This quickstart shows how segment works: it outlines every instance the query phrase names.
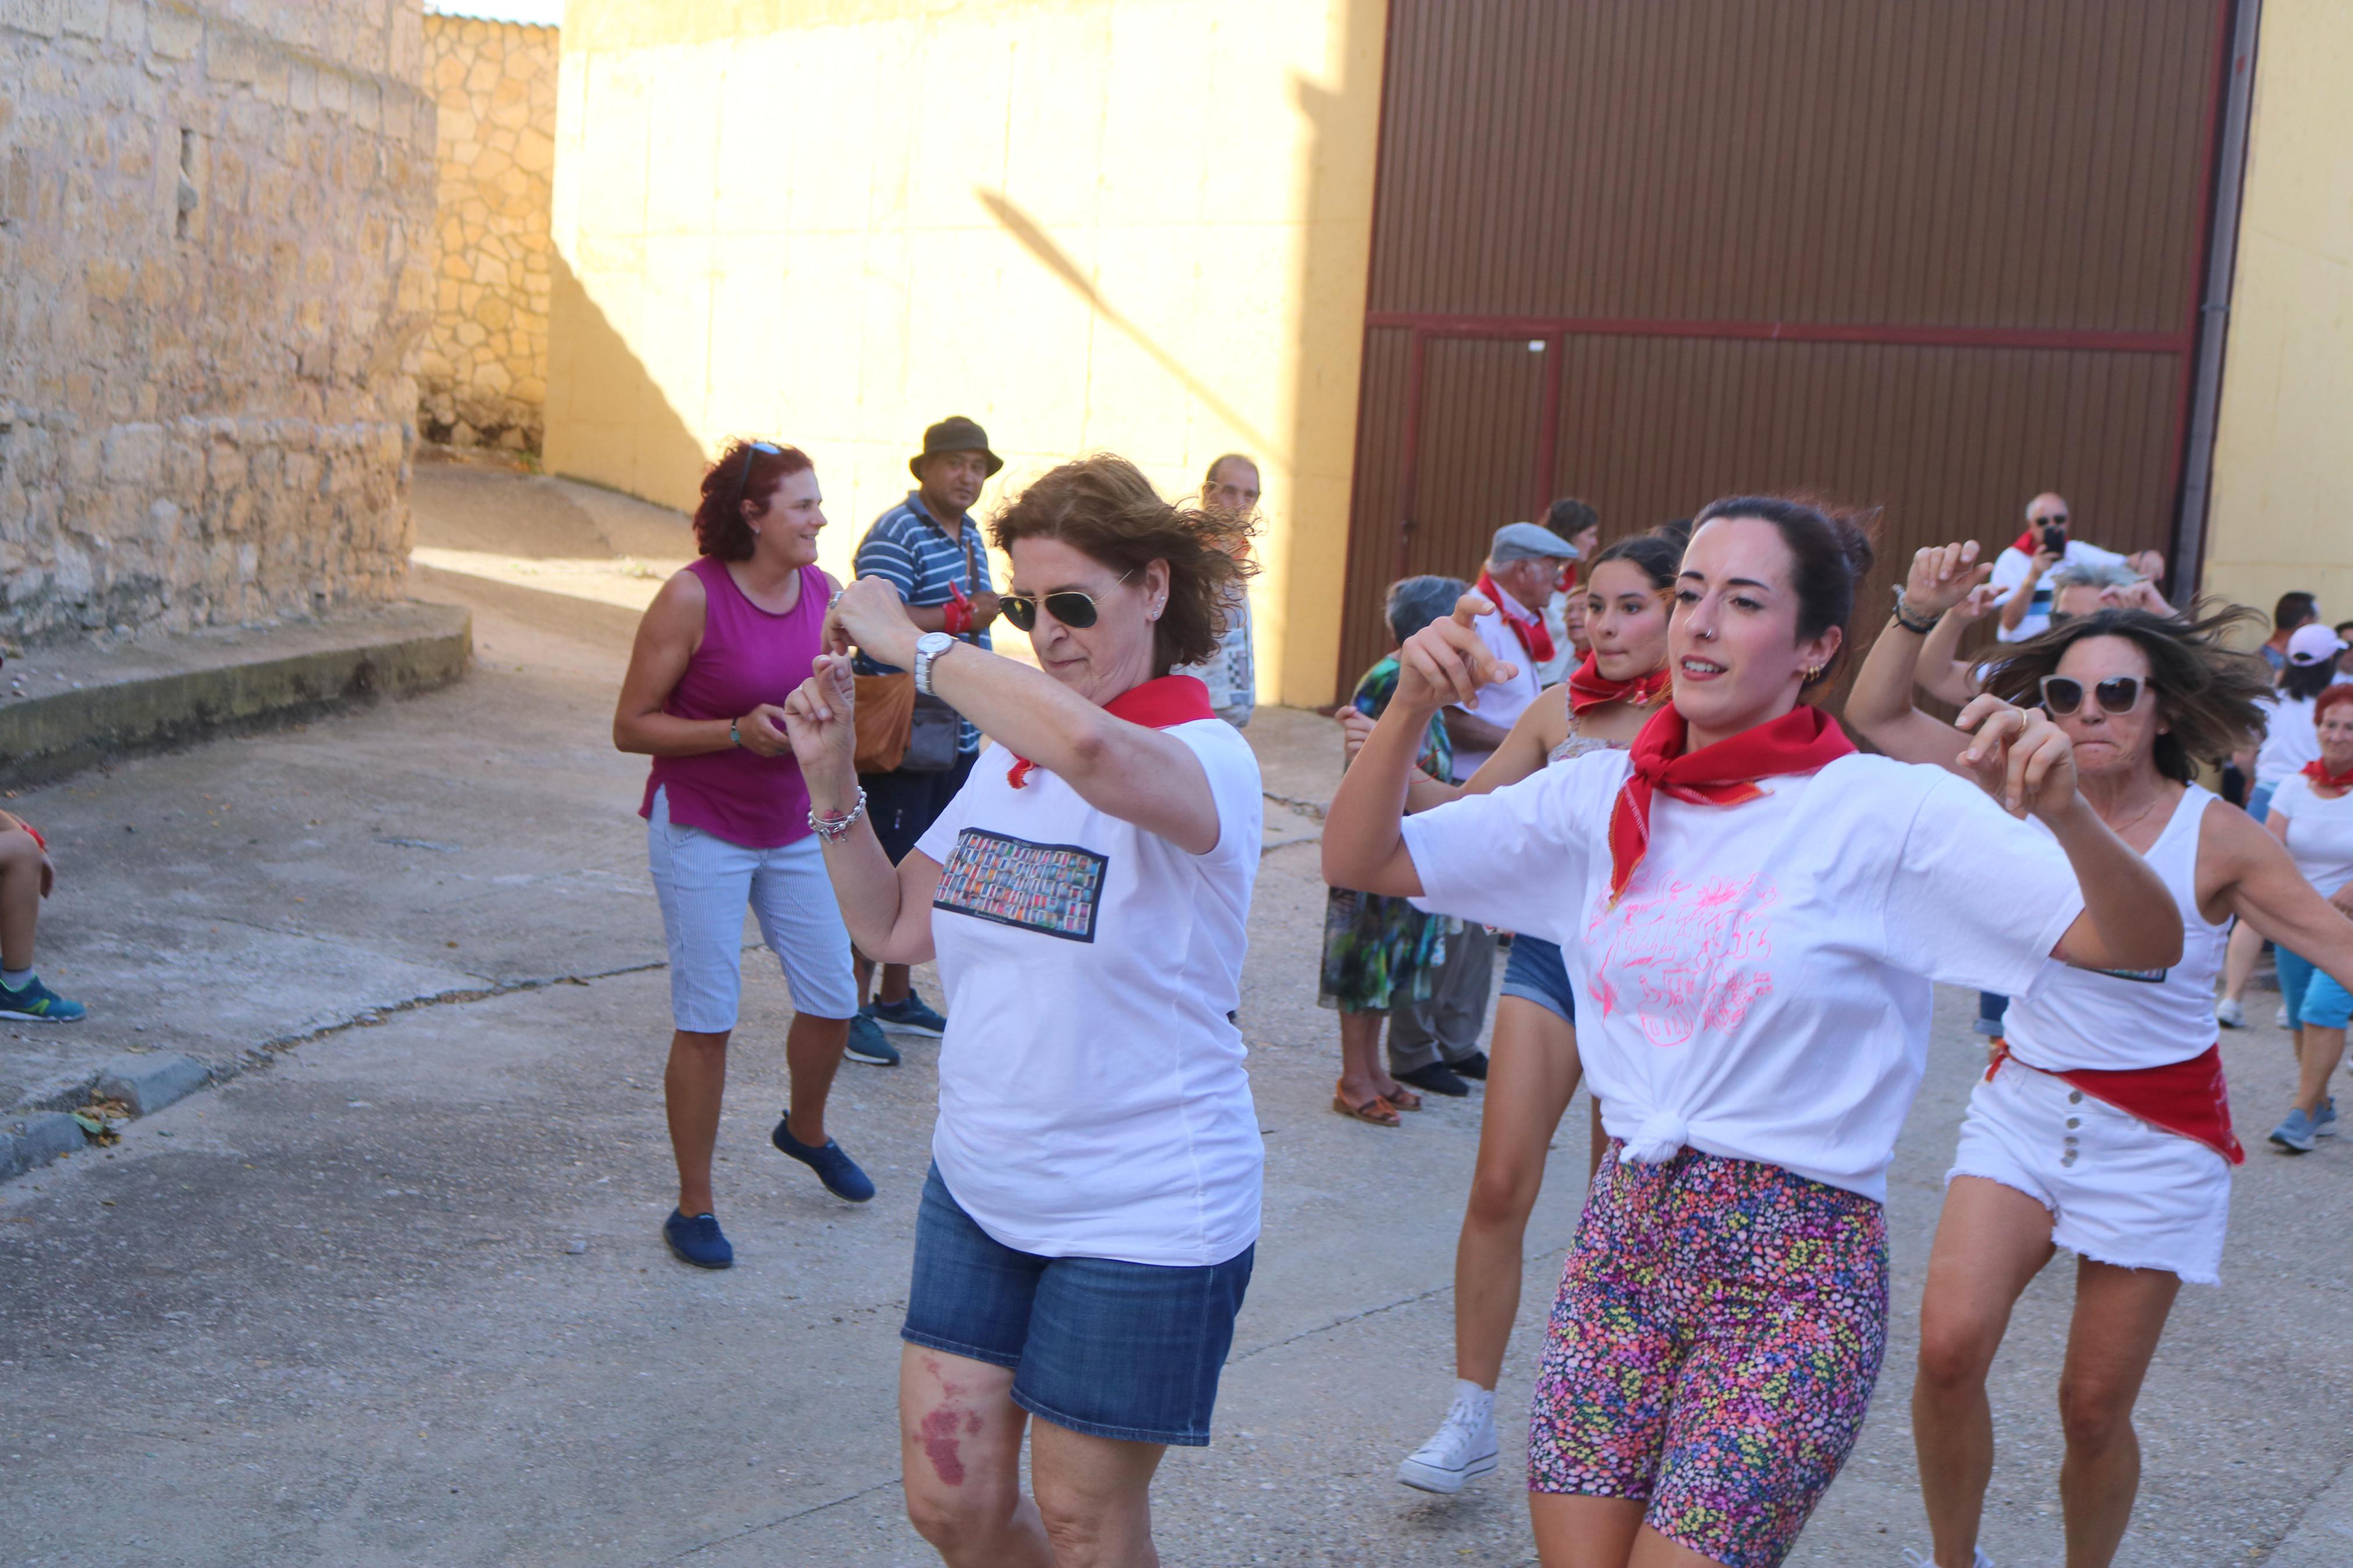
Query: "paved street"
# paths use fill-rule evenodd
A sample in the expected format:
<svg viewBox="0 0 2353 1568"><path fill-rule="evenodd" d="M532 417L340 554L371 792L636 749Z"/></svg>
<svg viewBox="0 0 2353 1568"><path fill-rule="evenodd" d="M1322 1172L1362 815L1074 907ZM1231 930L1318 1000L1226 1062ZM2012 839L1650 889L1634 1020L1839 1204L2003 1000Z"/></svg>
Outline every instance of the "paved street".
<svg viewBox="0 0 2353 1568"><path fill-rule="evenodd" d="M918 1564L933 1560L902 1519L892 1412L898 1324L933 1106L934 1046L910 1040L903 1068L843 1068L831 1125L882 1188L871 1206L841 1206L765 1142L781 1100L786 995L771 963L754 953L722 1144L721 1208L741 1261L714 1276L673 1263L657 1235L674 1194L659 1101L667 983L636 811L644 763L610 751L609 706L641 599L691 545L675 519L576 485L427 465L418 472L419 595L472 606L479 668L450 691L90 774L11 803L50 832L63 875L44 927L45 970L92 1009L78 1052L164 1046L223 1063L277 1041L240 1077L128 1126L119 1147L81 1152L0 1189L0 1564ZM1158 1491L1158 1533L1171 1564L1531 1563L1516 1453L1538 1334L1577 1212L1585 1110L1573 1108L1530 1239L1523 1316L1504 1386L1504 1470L1455 1500L1400 1489L1392 1468L1438 1421L1450 1390L1451 1253L1475 1141L1477 1103L1440 1103L1391 1132L1331 1114L1336 1031L1314 1001L1322 905L1313 815L1271 806L1242 1016L1269 1158L1265 1234L1208 1450L1171 1452ZM2260 1146L2293 1081L2267 993L2225 1045L2249 1163L2239 1176L2223 1288L2185 1291L2140 1407L2147 1479L2122 1563L2141 1567L2344 1560L2342 1471L2353 1457L2351 1148L2290 1162ZM1961 994L1942 997L1930 1074L1900 1151L1890 1205L1900 1311L1863 1445L1792 1561L1888 1565L1924 1542L1905 1415L1918 1286L1959 1108L1981 1064ZM1995 1382L2002 1447L1985 1545L2003 1568L2057 1564L2055 1379L2073 1279L2063 1263L2022 1303ZM1328 721L1264 709L1249 732L1276 797L1327 800L1337 762ZM26 1026L0 1032L0 1087L18 1096L76 1054Z"/></svg>

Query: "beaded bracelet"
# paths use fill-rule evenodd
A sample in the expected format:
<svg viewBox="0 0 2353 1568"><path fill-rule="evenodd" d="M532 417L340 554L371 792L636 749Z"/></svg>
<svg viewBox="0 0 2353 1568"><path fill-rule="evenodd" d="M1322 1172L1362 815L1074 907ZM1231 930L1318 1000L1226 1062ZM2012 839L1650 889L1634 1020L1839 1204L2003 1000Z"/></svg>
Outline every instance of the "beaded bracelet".
<svg viewBox="0 0 2353 1568"><path fill-rule="evenodd" d="M820 815L812 807L808 815L808 826L828 845L840 843L865 814L867 806L867 792L860 786L854 803L848 812L838 815Z"/></svg>
<svg viewBox="0 0 2353 1568"><path fill-rule="evenodd" d="M1895 595L1896 602L1893 618L1897 626L1916 635L1926 636L1932 631L1941 618L1941 615L1929 616L1924 619L1918 617L1911 611L1903 591L1898 589Z"/></svg>

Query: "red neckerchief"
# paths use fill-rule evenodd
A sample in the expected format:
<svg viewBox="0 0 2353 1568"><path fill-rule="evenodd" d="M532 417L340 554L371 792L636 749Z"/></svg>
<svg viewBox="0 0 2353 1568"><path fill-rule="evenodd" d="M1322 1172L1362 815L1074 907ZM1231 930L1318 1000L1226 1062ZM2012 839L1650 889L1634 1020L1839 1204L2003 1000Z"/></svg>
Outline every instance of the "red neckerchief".
<svg viewBox="0 0 2353 1568"><path fill-rule="evenodd" d="M1818 708L1801 705L1771 721L1686 753L1687 723L1671 700L1645 724L1630 749L1630 770L1613 806L1608 832L1612 862L1610 894L1613 904L1623 892L1649 847L1651 807L1655 791L1693 805L1733 805L1763 796L1755 781L1762 777L1811 772L1857 750L1836 721Z"/></svg>
<svg viewBox="0 0 2353 1568"><path fill-rule="evenodd" d="M2305 764L2301 772L2303 776L2320 785L2341 792L2353 791L2353 769L2348 769L2346 773L2333 775L2327 772L2325 760L2316 759Z"/></svg>
<svg viewBox="0 0 2353 1568"><path fill-rule="evenodd" d="M2219 1041L2197 1057L2160 1067L2135 1069L2079 1069L2052 1073L2084 1092L2159 1129L2183 1136L2214 1150L2234 1166L2245 1163L2244 1150L2234 1135ZM1993 1079L2004 1063L2014 1060L2005 1041L1998 1042L1986 1078Z"/></svg>
<svg viewBox="0 0 2353 1568"><path fill-rule="evenodd" d="M1474 590L1493 604L1520 643L1532 663L1539 665L1548 662L1555 657L1555 646L1541 616L1531 616L1510 596L1497 586L1489 573L1482 571Z"/></svg>
<svg viewBox="0 0 2353 1568"><path fill-rule="evenodd" d="M1164 729L1187 722L1216 717L1204 682L1192 676L1170 675L1145 681L1103 705L1105 711L1115 717L1147 728ZM1015 789L1026 787L1027 776L1037 765L1017 755L1008 772L1008 784Z"/></svg>
<svg viewBox="0 0 2353 1568"><path fill-rule="evenodd" d="M2040 541L2037 531L2031 528L2021 535L2011 547L2030 558L2038 552Z"/></svg>
<svg viewBox="0 0 2353 1568"><path fill-rule="evenodd" d="M1595 656L1590 653L1567 679L1568 700L1572 714L1580 715L1593 708L1620 700L1636 707L1647 707L1672 686L1672 670L1664 666L1643 676L1620 682L1600 674Z"/></svg>

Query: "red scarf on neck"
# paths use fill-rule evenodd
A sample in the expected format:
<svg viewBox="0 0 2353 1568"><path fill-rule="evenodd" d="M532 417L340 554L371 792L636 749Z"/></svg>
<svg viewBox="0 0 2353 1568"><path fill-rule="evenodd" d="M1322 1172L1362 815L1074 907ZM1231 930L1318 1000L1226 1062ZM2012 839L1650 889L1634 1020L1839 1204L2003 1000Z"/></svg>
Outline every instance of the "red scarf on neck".
<svg viewBox="0 0 2353 1568"><path fill-rule="evenodd" d="M1589 652L1567 679L1568 701L1572 713L1580 715L1594 708L1612 702L1624 702L1636 707L1647 707L1672 686L1672 670L1664 666L1643 676L1623 681L1609 679L1599 672L1595 656Z"/></svg>
<svg viewBox="0 0 2353 1568"><path fill-rule="evenodd" d="M1734 805L1763 796L1755 781L1764 777L1811 772L1857 750L1835 720L1816 707L1801 705L1777 719L1698 750L1686 752L1687 722L1671 701L1646 723L1631 747L1631 767L1612 810L1608 835L1612 859L1611 902L1621 896L1648 850L1651 812L1654 793L1694 805Z"/></svg>
<svg viewBox="0 0 2353 1568"><path fill-rule="evenodd" d="M1164 729L1187 722L1216 717L1204 683L1195 676L1171 675L1150 679L1130 689L1103 705L1105 711L1119 719L1148 728ZM1027 777L1037 766L1027 759L1016 756L1007 774L1009 784L1016 789L1026 787Z"/></svg>
<svg viewBox="0 0 2353 1568"><path fill-rule="evenodd" d="M2341 792L2353 791L2353 768L2342 773L2333 774L2328 773L2324 760L2316 759L2306 763L2301 771L2303 776L2323 786Z"/></svg>
<svg viewBox="0 0 2353 1568"><path fill-rule="evenodd" d="M1482 571L1474 590L1493 604L1515 636L1533 664L1542 665L1555 658L1556 649L1550 635L1540 616L1532 616L1494 583L1490 573Z"/></svg>

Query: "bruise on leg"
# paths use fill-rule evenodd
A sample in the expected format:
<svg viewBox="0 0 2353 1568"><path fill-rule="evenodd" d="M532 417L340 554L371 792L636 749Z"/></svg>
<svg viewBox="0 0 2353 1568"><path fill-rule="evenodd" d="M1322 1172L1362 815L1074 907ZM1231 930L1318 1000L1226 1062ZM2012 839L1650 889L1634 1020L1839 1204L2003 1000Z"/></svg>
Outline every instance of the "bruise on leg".
<svg viewBox="0 0 2353 1568"><path fill-rule="evenodd" d="M942 1402L923 1414L916 1427L926 1458L943 1486L962 1487L967 1476L959 1446L957 1435L978 1436L985 1424L978 1411L959 1406L956 1402L965 1392L965 1386L944 1374L936 1357L923 1356L923 1366L940 1390Z"/></svg>

